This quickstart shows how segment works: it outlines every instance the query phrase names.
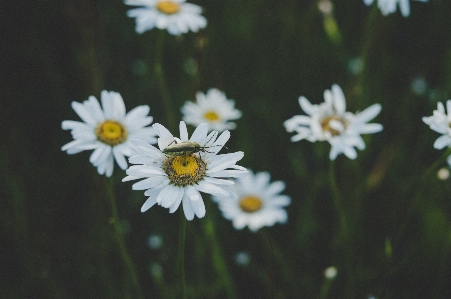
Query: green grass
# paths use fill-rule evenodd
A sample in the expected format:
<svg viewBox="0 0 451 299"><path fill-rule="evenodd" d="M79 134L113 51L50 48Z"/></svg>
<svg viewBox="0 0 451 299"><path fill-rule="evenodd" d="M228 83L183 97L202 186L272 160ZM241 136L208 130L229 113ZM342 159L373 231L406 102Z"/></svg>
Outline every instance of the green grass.
<svg viewBox="0 0 451 299"><path fill-rule="evenodd" d="M186 298L367 298L370 293L379 298L451 298L451 216L450 179L438 180L437 169L447 166L442 152L433 148L434 141L439 135L422 122L421 117L431 115L438 101L445 102L451 93L451 32L448 25L451 0L411 1L411 15L405 19L399 12L383 17L375 4L367 8L361 0L334 1L333 16L327 19L319 12L315 1L227 0L192 1L202 6L208 22L206 30L175 37L155 29L138 36L134 30L135 20L126 17L127 7L120 1L0 1L0 99L0 293L2 298L137 298L133 282L122 257L111 222L111 207L104 181L88 161L89 152L69 156L59 149L72 139L69 132L61 130L62 120L79 120L69 104L73 101L81 102L91 95L98 97L103 89L121 92L128 110L138 105L149 105L154 121L173 129L181 118L180 107L198 91L204 92L213 87L223 90L243 113L227 145L230 152L245 151L244 159L238 163L255 171L269 171L273 180L284 180L288 186L284 193L292 197L287 224L263 228L255 234L248 230L236 231L207 195L203 196L207 209L207 217L187 222L185 252ZM123 237L145 298L178 298L178 255L179 217L158 206L142 214L139 209L146 199L142 191L131 191L131 183L121 183L125 173L116 166L112 179L121 223L130 228ZM323 101L323 91L338 83L346 95L348 111L361 111L375 102L382 104L382 113L373 121L385 125L382 132L364 137L367 147L353 162L342 155L333 163L335 184L330 179L329 144L304 141L293 143L282 124L287 119L302 113L297 100L302 94L315 104ZM410 82L419 77L427 81L426 93L419 95L412 91ZM151 249L145 244L150 234L160 235L164 242L160 249ZM348 62L357 57L363 62L363 70L356 75L349 71ZM241 267L234 262L235 254L243 251L250 255L250 264ZM322 272L329 266L337 266L338 274L334 281L326 281ZM184 68L197 62L198 72L189 74Z"/></svg>

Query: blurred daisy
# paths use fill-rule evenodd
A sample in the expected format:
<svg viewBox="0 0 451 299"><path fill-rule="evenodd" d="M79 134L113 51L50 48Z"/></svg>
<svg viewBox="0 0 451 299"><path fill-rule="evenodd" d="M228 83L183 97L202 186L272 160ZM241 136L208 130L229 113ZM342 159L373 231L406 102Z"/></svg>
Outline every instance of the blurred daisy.
<svg viewBox="0 0 451 299"><path fill-rule="evenodd" d="M202 9L200 6L189 3L185 3L185 0L125 0L125 5L137 6L141 6L143 7L131 9L127 13L127 17L136 17L136 32L140 34L146 31L154 28L165 29L172 35L180 35L188 32L189 31L197 32L200 28L205 28L207 23L206 19L201 15Z"/></svg>
<svg viewBox="0 0 451 299"><path fill-rule="evenodd" d="M149 197L140 210L144 212L156 204L169 209L170 213L174 213L182 202L184 212L187 219L192 220L195 216L202 218L205 214L205 206L199 191L217 196L222 196L230 199L237 196L224 186L230 185L234 182L225 178L239 177L247 174L247 169L234 164L243 158L243 152L239 152L217 155L230 137L230 131L225 131L217 138L218 134L215 130L208 135L207 124L203 123L197 127L189 140L186 124L182 121L180 125L180 139L175 137L161 124L152 125L158 136L158 149L143 141L137 140L133 141L140 153L130 158L129 162L137 165L131 166L126 171L128 176L123 179L124 182L139 179L144 179L132 186L133 190L146 190L144 194ZM171 151L175 148L181 149L177 152Z"/></svg>
<svg viewBox="0 0 451 299"><path fill-rule="evenodd" d="M140 139L153 144L157 141L154 129L146 126L153 122L153 117L147 115L151 109L146 105L139 106L133 109L126 114L125 104L120 94L112 91L110 92L103 90L101 94L102 109L98 101L94 96L90 96L84 103L72 102L71 106L79 116L83 122L73 121L67 120L62 122L62 130L71 130L74 140L61 148L69 154L75 154L85 150L94 150L91 155L89 160L96 167L99 174L104 174L108 177L112 176L115 160L121 169L125 170L128 166L125 156L131 156L135 153L135 149L129 140L135 138Z"/></svg>
<svg viewBox="0 0 451 299"><path fill-rule="evenodd" d="M291 200L289 196L278 194L285 189L285 183L281 181L277 181L270 183L270 175L267 171L254 174L250 170L248 175L242 177L235 181L236 184L228 187L239 196L233 199L216 196L212 197L219 205L220 210L225 218L233 221L233 224L236 229L242 229L247 225L250 230L254 232L264 226L272 226L276 223L286 223L287 219L287 213L284 208L290 204Z"/></svg>
<svg viewBox="0 0 451 299"><path fill-rule="evenodd" d="M234 108L235 102L227 99L224 93L217 89L211 87L206 94L199 92L196 95L197 103L190 102L186 102L184 106L181 109L183 115L183 120L187 123L196 126L202 123L207 123L209 130L215 130L221 132L225 130L235 129L237 125L233 122L229 122L229 120L234 120L240 118L242 114L240 111Z"/></svg>
<svg viewBox="0 0 451 299"><path fill-rule="evenodd" d="M441 134L443 134L435 140L433 147L437 149L442 149L446 147L451 147L451 100L446 101L446 106L447 114L444 106L440 101L437 105L437 110L434 110L432 116L422 118L423 122L427 124L433 130ZM451 154L447 159L448 164L451 166Z"/></svg>
<svg viewBox="0 0 451 299"><path fill-rule="evenodd" d="M401 12L404 17L408 17L410 14L410 0L376 0L379 8L384 16L388 15L392 13L396 12L396 8L398 3ZM366 5L370 5L375 1L373 0L363 0L363 1ZM417 1L426 2L429 0L414 0Z"/></svg>
<svg viewBox="0 0 451 299"><path fill-rule="evenodd" d="M350 159L354 159L358 156L355 147L361 150L365 149L365 144L360 135L379 132L383 129L382 124L367 123L379 114L381 110L381 104L374 104L363 111L355 114L346 111L346 101L342 90L338 85L334 84L331 89L324 92L324 96L325 102L318 105L312 105L303 95L299 99L299 103L301 107L307 115L297 115L284 122L284 126L288 132L295 132L298 133L290 138L294 142L305 139L312 142L319 141L328 141L332 147L329 156L331 160L335 160L338 154L343 153Z"/></svg>

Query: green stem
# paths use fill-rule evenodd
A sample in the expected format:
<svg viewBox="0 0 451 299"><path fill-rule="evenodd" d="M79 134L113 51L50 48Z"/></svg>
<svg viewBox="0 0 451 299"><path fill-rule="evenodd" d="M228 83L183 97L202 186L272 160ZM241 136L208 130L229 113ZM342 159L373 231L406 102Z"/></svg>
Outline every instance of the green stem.
<svg viewBox="0 0 451 299"><path fill-rule="evenodd" d="M157 42L156 58L154 68L162 98L166 116L168 124L167 126L171 132L174 132L177 127L176 118L175 119L174 109L169 90L163 65L164 65L163 61L164 41L166 33L164 30L160 30Z"/></svg>
<svg viewBox="0 0 451 299"><path fill-rule="evenodd" d="M209 239L212 249L213 266L220 277L225 288L227 294L227 298L237 298L236 292L234 286L232 278L227 268L225 260L221 251L220 245L215 233L214 223L211 217L211 213L207 213L206 218L204 222L204 227L205 233Z"/></svg>
<svg viewBox="0 0 451 299"><path fill-rule="evenodd" d="M341 233L346 243L349 243L349 239L350 235L344 209L341 203L341 200L339 191L338 186L336 181L335 170L335 165L333 161L330 162L329 175L330 185L332 193L333 203L335 207L339 217Z"/></svg>
<svg viewBox="0 0 451 299"><path fill-rule="evenodd" d="M427 178L431 175L432 172L438 168L438 166L442 164L451 153L451 146L443 153L441 157L434 162L423 174L420 178L420 182L417 185L417 191L415 192L415 196L411 205L399 230L397 235L396 240L400 239L406 229L409 222L415 211L420 203L420 198L422 200L421 191L425 183Z"/></svg>
<svg viewBox="0 0 451 299"><path fill-rule="evenodd" d="M277 245L270 237L266 232L264 229L260 229L259 232L258 232L266 246L267 250L271 252L271 254L279 265L280 268L286 282L290 283L290 287L292 286L291 282L293 281L293 277L295 277L295 276L291 271L287 264L283 254L280 249Z"/></svg>
<svg viewBox="0 0 451 299"><path fill-rule="evenodd" d="M106 180L106 187L107 195L110 201L112 215L110 221L113 226L114 231L119 248L120 253L125 264L127 268L134 287L136 294L136 298L144 299L144 296L140 286L136 269L126 247L126 245L121 231L118 212L116 198L114 190L114 183L111 177Z"/></svg>
<svg viewBox="0 0 451 299"><path fill-rule="evenodd" d="M186 219L184 214L183 209L180 208L180 213L179 234L178 257L178 265L179 287L179 294L182 299L186 298L185 285L185 264L184 260L185 254L185 250L186 228Z"/></svg>
<svg viewBox="0 0 451 299"><path fill-rule="evenodd" d="M345 210L342 204L342 201L338 187L336 179L335 169L335 165L334 161L330 161L329 174L329 178L333 201L334 205L339 217L340 225L339 238L343 240L344 243L342 251L344 253L346 260L345 266L348 273L349 281L349 297L352 298L354 297L354 291L353 268L353 263L352 259L353 253L351 241L351 235L347 219Z"/></svg>

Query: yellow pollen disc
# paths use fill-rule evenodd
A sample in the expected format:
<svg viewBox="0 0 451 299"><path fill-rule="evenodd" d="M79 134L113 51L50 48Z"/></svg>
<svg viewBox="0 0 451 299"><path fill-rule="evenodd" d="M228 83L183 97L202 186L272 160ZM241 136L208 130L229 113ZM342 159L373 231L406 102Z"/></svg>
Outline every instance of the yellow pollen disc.
<svg viewBox="0 0 451 299"><path fill-rule="evenodd" d="M163 162L162 168L167 175L171 183L176 186L184 186L193 185L200 181L205 177L206 173L206 168L207 164L201 159L199 155L193 154L188 155L184 155L176 156L169 155Z"/></svg>
<svg viewBox="0 0 451 299"><path fill-rule="evenodd" d="M252 213L257 211L261 209L262 205L262 200L259 198L255 196L247 196L240 199L239 205L242 210L247 213Z"/></svg>
<svg viewBox="0 0 451 299"><path fill-rule="evenodd" d="M214 122L219 120L220 118L218 114L214 111L207 111L204 115L204 117L206 120Z"/></svg>
<svg viewBox="0 0 451 299"><path fill-rule="evenodd" d="M328 131L333 135L331 136L336 136L340 134L340 132L330 127L330 121L335 120L341 122L344 126L345 128L347 125L347 123L342 119L337 116L333 115L334 116L328 116L324 118L320 121L321 126L324 131Z"/></svg>
<svg viewBox="0 0 451 299"><path fill-rule="evenodd" d="M110 120L106 120L98 125L95 130L95 132L97 139L109 145L114 146L123 142L126 140L128 133L125 127L120 123L116 121Z"/></svg>
<svg viewBox="0 0 451 299"><path fill-rule="evenodd" d="M199 166L196 160L193 156L176 156L172 162L172 169L175 171L176 175L184 175L188 174L192 176L194 176Z"/></svg>
<svg viewBox="0 0 451 299"><path fill-rule="evenodd" d="M156 6L159 11L168 15L173 14L178 12L180 8L180 6L179 4L172 1L159 1Z"/></svg>

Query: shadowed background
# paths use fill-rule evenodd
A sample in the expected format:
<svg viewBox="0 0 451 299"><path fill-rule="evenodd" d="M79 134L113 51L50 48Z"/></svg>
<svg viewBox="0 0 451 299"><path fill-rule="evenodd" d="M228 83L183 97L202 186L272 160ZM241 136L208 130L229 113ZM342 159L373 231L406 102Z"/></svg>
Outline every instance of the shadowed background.
<svg viewBox="0 0 451 299"><path fill-rule="evenodd" d="M366 298L370 293L379 298L451 298L451 221L450 180L437 180L435 168L425 177L421 176L443 154L432 147L438 135L421 121L421 117L431 115L438 102L449 99L451 88L451 61L450 0L432 0L428 3L411 2L411 17L403 18L399 12L384 18L375 5L368 7L361 1L335 1L332 16L327 17L319 10L317 1L223 0L192 1L203 7L208 24L205 30L176 37L164 33L163 61L156 61L157 41L162 32L154 30L139 35L134 31L135 21L125 16L128 8L120 1L17 1L1 0L0 5L0 176L0 293L2 298L134 298L130 281L119 253L110 222L110 208L105 189L105 180L89 162L89 152L68 156L60 147L71 140L70 132L61 130L62 120L80 120L70 106L71 101L83 102L90 94L99 98L102 89L120 92L128 110L138 105L149 104L154 121L171 128L162 100L161 85L154 68L158 62L163 66L177 123L181 119L180 108L187 100L194 100L196 91L206 92L211 86L223 90L243 113L227 146L231 152L242 150L246 155L238 164L256 171L270 171L273 180L284 180L288 186L284 193L292 197L287 224L262 229L257 233L234 230L232 223L224 219L214 203L206 196L207 217L187 222L186 266L188 298L224 298L234 293L237 298L319 298L325 283L323 272L329 266L337 266L338 274L324 298ZM292 142L282 124L287 119L302 112L296 99L302 94L315 104L323 101L323 91L335 83L342 87L347 99L348 111L360 111L374 103L382 104L382 113L373 121L385 125L381 133L364 137L367 147L354 162L340 155L335 163L338 185L351 227L352 257L338 236L338 217L332 202L328 173L330 145L324 143ZM146 298L176 298L176 276L178 216L158 206L142 214L139 209L146 199L142 191L131 191L131 183L120 183L126 173L115 166L114 178L122 228ZM150 235L162 237L162 246L154 250L146 244ZM236 264L235 257L238 252L246 252L251 260L245 265ZM231 281L224 280L221 271L228 271Z"/></svg>

